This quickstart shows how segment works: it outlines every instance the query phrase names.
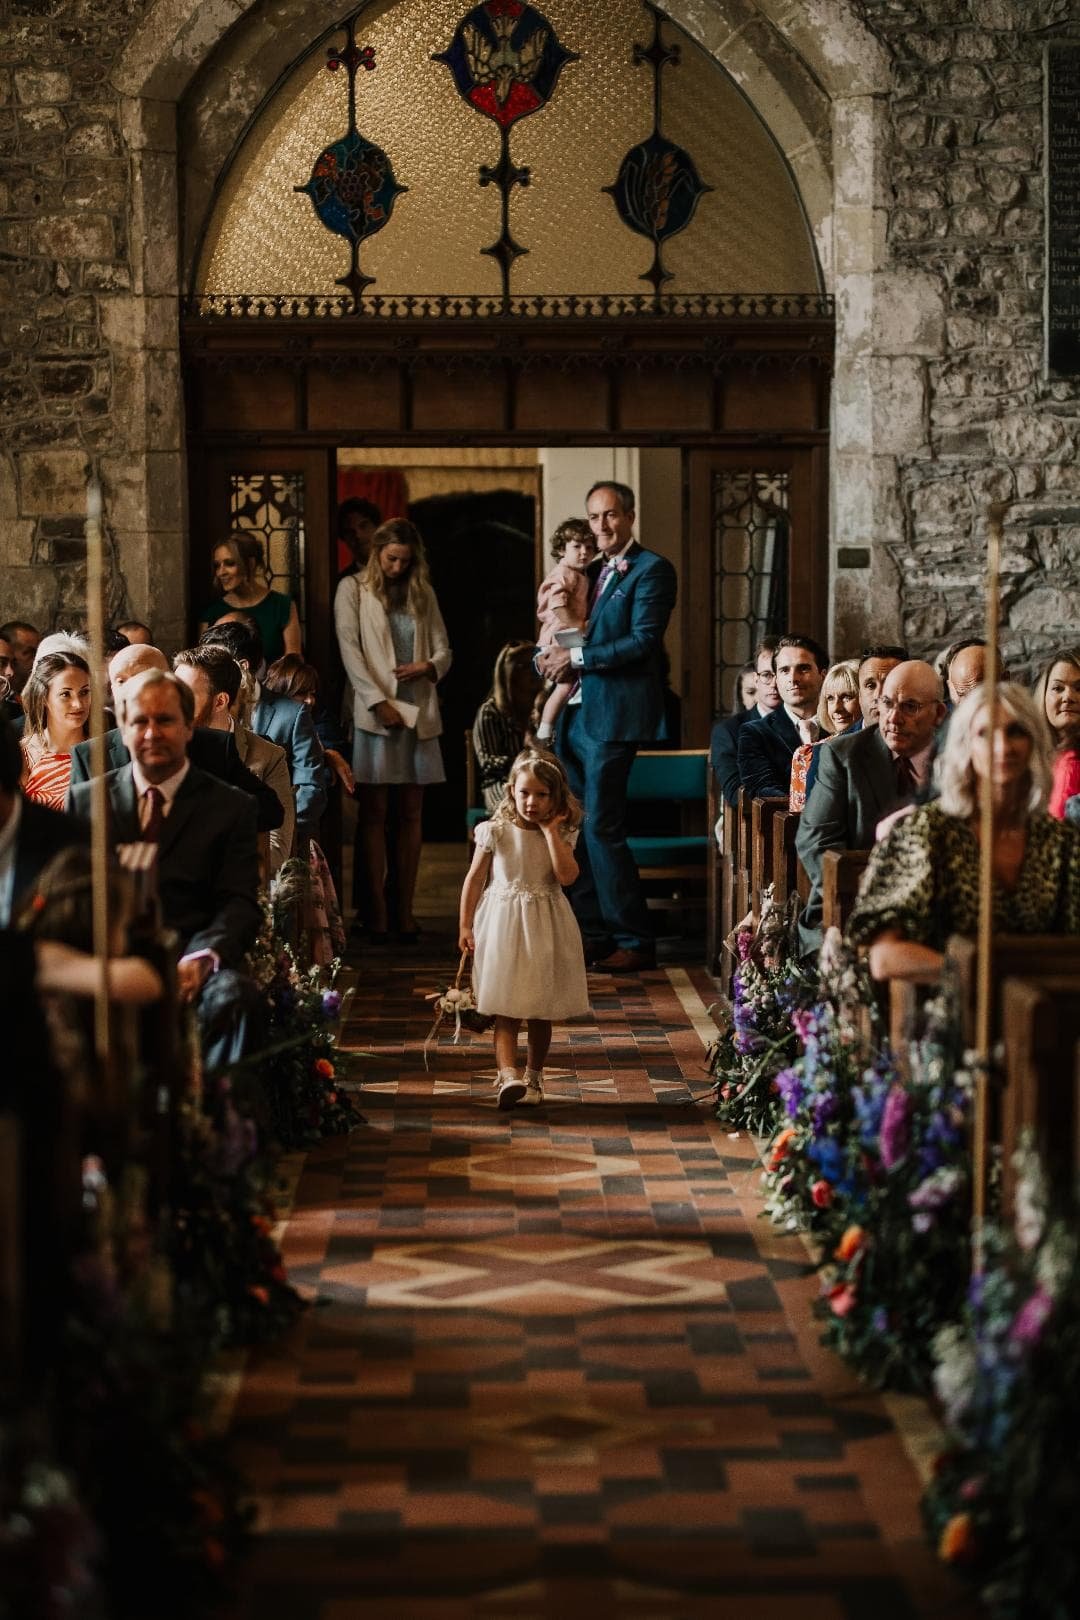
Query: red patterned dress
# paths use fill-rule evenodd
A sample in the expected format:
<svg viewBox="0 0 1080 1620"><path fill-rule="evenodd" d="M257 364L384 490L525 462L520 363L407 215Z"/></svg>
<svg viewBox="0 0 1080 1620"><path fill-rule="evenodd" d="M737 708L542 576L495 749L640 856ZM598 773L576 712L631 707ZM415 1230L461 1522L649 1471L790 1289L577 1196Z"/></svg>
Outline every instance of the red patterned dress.
<svg viewBox="0 0 1080 1620"><path fill-rule="evenodd" d="M48 747L36 755L25 742L21 744L24 765L22 792L27 799L56 810L63 810L71 777L72 757L70 752L51 751Z"/></svg>

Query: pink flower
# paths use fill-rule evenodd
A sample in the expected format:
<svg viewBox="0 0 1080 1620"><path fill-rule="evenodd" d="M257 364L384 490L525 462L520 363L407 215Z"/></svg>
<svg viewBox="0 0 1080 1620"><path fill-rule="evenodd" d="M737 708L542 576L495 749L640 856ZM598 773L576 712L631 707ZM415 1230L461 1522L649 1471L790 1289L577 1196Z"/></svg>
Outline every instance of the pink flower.
<svg viewBox="0 0 1080 1620"><path fill-rule="evenodd" d="M1011 1343L1025 1347L1033 1347L1039 1340L1046 1323L1053 1309L1054 1300L1040 1285L1018 1311L1009 1330L1009 1338Z"/></svg>
<svg viewBox="0 0 1080 1620"><path fill-rule="evenodd" d="M624 575L627 571L629 567L629 561L624 557L619 557L613 562L612 566L619 575Z"/></svg>
<svg viewBox="0 0 1080 1620"><path fill-rule="evenodd" d="M855 1290L848 1284L839 1284L831 1288L828 1296L830 1308L835 1315L843 1317L850 1313L857 1301Z"/></svg>

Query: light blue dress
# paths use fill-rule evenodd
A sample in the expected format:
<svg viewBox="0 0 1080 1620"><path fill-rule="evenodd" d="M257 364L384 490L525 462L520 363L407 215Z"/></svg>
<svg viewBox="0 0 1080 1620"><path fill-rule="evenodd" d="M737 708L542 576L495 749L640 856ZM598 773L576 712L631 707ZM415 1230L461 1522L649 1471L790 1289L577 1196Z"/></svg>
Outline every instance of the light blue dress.
<svg viewBox="0 0 1080 1620"><path fill-rule="evenodd" d="M418 739L414 728L404 727L383 735L354 729L353 772L357 782L370 785L414 784L429 785L445 782L445 772L438 738ZM415 643L415 621L412 613L395 608L387 613L396 663L413 662ZM416 705L420 700L422 681L399 682L393 695Z"/></svg>

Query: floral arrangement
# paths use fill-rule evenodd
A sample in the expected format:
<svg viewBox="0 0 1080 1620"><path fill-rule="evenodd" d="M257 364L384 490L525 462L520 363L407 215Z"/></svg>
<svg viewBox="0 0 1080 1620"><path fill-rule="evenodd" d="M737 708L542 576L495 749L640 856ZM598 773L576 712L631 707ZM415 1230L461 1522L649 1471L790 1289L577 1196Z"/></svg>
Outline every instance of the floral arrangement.
<svg viewBox="0 0 1080 1620"><path fill-rule="evenodd" d="M73 1620L99 1612L100 1592L94 1571L99 1549L98 1531L80 1498L73 1476L52 1458L38 1431L43 1427L23 1415L18 1422L0 1431L0 1613L35 1620Z"/></svg>
<svg viewBox="0 0 1080 1620"><path fill-rule="evenodd" d="M1080 1560L1075 1529L1080 1521L1080 1483L1076 1462L1080 1431L1080 1258L1076 1203L1065 1215L1050 1219L1044 1179L1036 1156L1027 1145L1017 1157L1018 1183L1014 1232L991 1226L984 1233L982 1269L972 1277L961 1314L935 1336L933 1384L951 1441L923 1498L924 1519L941 1558L975 1581L988 1614L996 1620L1066 1620L1080 1612Z"/></svg>
<svg viewBox="0 0 1080 1620"><path fill-rule="evenodd" d="M930 1386L932 1336L959 1308L969 1275L970 1175L967 1144L972 1078L960 1062L952 997L946 994L927 1005L925 1034L910 1047L910 1077L901 1080L886 1049L868 1066L851 1094L852 1111L845 1139L835 1145L843 1179L836 1183L835 1215L846 1223L822 1268L824 1339L876 1387L924 1390Z"/></svg>
<svg viewBox="0 0 1080 1620"><path fill-rule="evenodd" d="M781 1102L775 1079L796 1053L797 1031L792 1017L814 1000L818 977L803 970L789 952L787 919L772 906L768 891L763 902L761 922L756 932L743 928L734 935L738 964L734 970L731 1003L718 1004L725 1019L719 1035L707 1051L707 1066L714 1077L718 1117L730 1130L744 1129L756 1135L770 1135L781 1118Z"/></svg>
<svg viewBox="0 0 1080 1620"><path fill-rule="evenodd" d="M362 1054L342 1054L337 1048L339 1028L355 987L339 988L341 962L301 969L290 946L276 932L273 908L268 906L260 935L248 957L247 970L262 992L266 1018L266 1041L263 1049L231 1067L236 1104L252 1116L269 1138L286 1151L311 1146L323 1136L345 1133L359 1123L359 1115L346 1089L353 1061L362 1061Z"/></svg>

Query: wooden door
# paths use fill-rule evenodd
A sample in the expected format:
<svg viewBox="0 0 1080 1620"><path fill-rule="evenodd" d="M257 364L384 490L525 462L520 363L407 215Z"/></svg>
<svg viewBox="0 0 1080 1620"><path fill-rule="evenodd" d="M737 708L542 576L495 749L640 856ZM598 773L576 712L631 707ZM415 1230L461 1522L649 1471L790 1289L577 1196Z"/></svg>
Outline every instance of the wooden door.
<svg viewBox="0 0 1080 1620"><path fill-rule="evenodd" d="M331 694L336 666L336 646L333 629L333 594L336 578L333 554L335 457L330 448L236 447L206 451L193 469L193 514L190 556L193 631L212 593L211 562L214 547L233 530L249 530L263 539L272 576L272 588L288 592L296 600L302 628L304 656L317 667Z"/></svg>
<svg viewBox="0 0 1080 1620"><path fill-rule="evenodd" d="M688 517L680 588L685 668L683 674L684 745L706 745L713 717L732 708L737 673L763 634L800 630L826 642L828 572L826 530L826 466L824 445L785 446L687 450Z"/></svg>

